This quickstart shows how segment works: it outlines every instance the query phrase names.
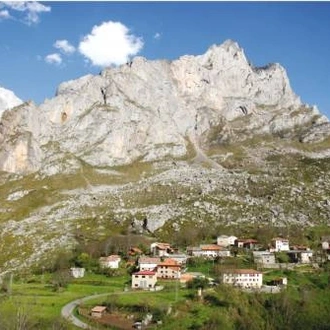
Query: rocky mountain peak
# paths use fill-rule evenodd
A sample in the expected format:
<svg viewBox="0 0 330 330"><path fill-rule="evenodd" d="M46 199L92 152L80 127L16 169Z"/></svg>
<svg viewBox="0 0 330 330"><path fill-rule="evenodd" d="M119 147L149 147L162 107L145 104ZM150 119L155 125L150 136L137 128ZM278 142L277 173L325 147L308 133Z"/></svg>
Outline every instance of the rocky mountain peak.
<svg viewBox="0 0 330 330"><path fill-rule="evenodd" d="M328 121L311 108L305 107L303 111L298 110L303 106L299 98L292 90L284 68L277 63L260 68L252 67L246 58L244 52L235 41L227 40L222 45L210 47L205 54L196 56L186 55L174 61L149 61L142 57L135 57L130 63L114 68L107 68L98 75L87 75L78 79L62 83L58 88L55 98L46 101L37 108L31 104L14 111L6 120L6 128L0 137L1 148L0 155L0 168L13 173L22 168L31 171L39 170L42 163L45 173L53 174L66 168L79 168L80 161L93 166L111 166L129 164L136 160L153 161L168 157L174 158L183 157L187 154L189 143L193 142L198 149L202 143L206 149L210 142L215 143L242 140L252 135L278 133L303 125L321 124ZM210 131L218 133L215 141L209 141ZM20 155L24 154L25 164L17 155L17 147ZM239 119L242 125L235 128Z"/></svg>

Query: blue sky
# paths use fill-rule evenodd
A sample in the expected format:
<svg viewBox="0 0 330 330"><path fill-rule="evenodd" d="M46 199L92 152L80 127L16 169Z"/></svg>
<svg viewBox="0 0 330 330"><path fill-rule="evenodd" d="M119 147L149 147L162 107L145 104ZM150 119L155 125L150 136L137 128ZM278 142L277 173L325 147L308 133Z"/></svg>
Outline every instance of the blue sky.
<svg viewBox="0 0 330 330"><path fill-rule="evenodd" d="M274 62L280 63L287 71L293 90L301 97L302 101L311 105L316 104L322 112L330 118L330 2L54 2L24 3L19 7L7 2L0 2L0 85L13 91L23 100L31 99L38 103L54 96L56 88L61 82L77 78L89 73L98 74L104 65L121 63L130 56L140 55L150 59L174 59L186 54L198 55L203 53L213 44L220 44L227 39L236 40L244 50L247 57L255 66L262 66ZM103 42L109 34L113 34L112 43L120 43L115 47L105 47L107 41Z"/></svg>

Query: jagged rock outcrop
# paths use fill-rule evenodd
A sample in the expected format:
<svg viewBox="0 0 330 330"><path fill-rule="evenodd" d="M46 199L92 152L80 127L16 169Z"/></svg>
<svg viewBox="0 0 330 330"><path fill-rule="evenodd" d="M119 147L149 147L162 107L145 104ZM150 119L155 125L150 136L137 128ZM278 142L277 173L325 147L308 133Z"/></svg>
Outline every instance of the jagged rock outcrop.
<svg viewBox="0 0 330 330"><path fill-rule="evenodd" d="M207 143L208 133L214 128L219 128L216 141L220 143L225 139L239 140L255 134L272 134L293 129L297 126L307 126L318 125L328 121L315 109L305 107L301 113L302 104L291 88L285 71L278 63L261 68L255 68L249 64L242 49L234 41L227 41L219 46L212 46L205 54L198 56L184 56L174 61L148 61L141 57L136 57L131 63L115 68L104 69L98 76L89 75L59 85L55 98L45 101L38 109L32 102L10 112L2 122L3 130L0 137L0 169L10 172L29 172L41 169L48 175L74 167L78 168L81 161L100 167L128 164L138 160L151 161L164 158L168 156L175 158L184 156L187 152L189 136L195 135L193 143Z"/></svg>

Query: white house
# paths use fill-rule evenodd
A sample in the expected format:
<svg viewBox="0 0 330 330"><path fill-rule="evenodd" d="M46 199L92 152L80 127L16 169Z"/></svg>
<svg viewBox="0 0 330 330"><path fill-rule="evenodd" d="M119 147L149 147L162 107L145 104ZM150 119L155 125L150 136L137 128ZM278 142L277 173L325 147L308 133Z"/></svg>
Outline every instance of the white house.
<svg viewBox="0 0 330 330"><path fill-rule="evenodd" d="M152 255L161 257L164 256L169 256L172 252L173 254L173 250L171 247L169 243L163 243L155 242L150 245L150 250Z"/></svg>
<svg viewBox="0 0 330 330"><path fill-rule="evenodd" d="M289 245L289 241L288 239L280 238L273 238L271 242L271 247L270 251L277 252L285 251L289 251L290 249Z"/></svg>
<svg viewBox="0 0 330 330"><path fill-rule="evenodd" d="M198 247L188 247L187 249L187 253L192 256L209 258L222 257L229 257L230 255L230 251L218 245L212 244L203 244Z"/></svg>
<svg viewBox="0 0 330 330"><path fill-rule="evenodd" d="M71 269L70 267L71 275L75 278L80 278L84 277L85 269L86 268L73 267Z"/></svg>
<svg viewBox="0 0 330 330"><path fill-rule="evenodd" d="M330 247L330 236L324 236L321 238L322 248L324 250L328 250Z"/></svg>
<svg viewBox="0 0 330 330"><path fill-rule="evenodd" d="M117 269L119 268L119 264L121 260L120 256L116 255L111 255L107 257L101 257L99 258L99 262L101 266L101 267L106 268Z"/></svg>
<svg viewBox="0 0 330 330"><path fill-rule="evenodd" d="M224 247L230 246L231 245L235 245L235 240L237 240L237 238L238 237L234 236L221 235L217 237L217 245Z"/></svg>
<svg viewBox="0 0 330 330"><path fill-rule="evenodd" d="M156 269L158 264L162 261L161 260L159 257L140 257L138 261L139 269L140 271L144 271L147 270L152 271Z"/></svg>
<svg viewBox="0 0 330 330"><path fill-rule="evenodd" d="M245 288L261 288L263 280L263 276L262 272L257 271L253 269L231 269L229 270L224 270L222 273L220 278L222 283L234 286Z"/></svg>
<svg viewBox="0 0 330 330"><path fill-rule="evenodd" d="M143 289L147 289L154 288L156 284L157 280L156 272L150 271L145 271L140 271L132 274L132 288L138 289L137 288Z"/></svg>
<svg viewBox="0 0 330 330"><path fill-rule="evenodd" d="M276 263L275 256L273 252L265 251L253 251L254 262L260 264L274 264Z"/></svg>

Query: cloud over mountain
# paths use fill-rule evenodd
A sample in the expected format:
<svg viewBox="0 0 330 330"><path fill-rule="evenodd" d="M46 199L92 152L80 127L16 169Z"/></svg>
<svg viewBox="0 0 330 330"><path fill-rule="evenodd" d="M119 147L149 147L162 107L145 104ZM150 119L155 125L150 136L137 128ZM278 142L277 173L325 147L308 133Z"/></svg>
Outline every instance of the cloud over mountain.
<svg viewBox="0 0 330 330"><path fill-rule="evenodd" d="M114 65L120 65L128 61L130 57L136 55L143 47L143 39L130 33L130 31L126 26L119 22L107 21L109 22L104 22L100 25L95 25L90 34L86 35L80 43L79 46L79 52L89 60L93 65L102 67Z"/></svg>

